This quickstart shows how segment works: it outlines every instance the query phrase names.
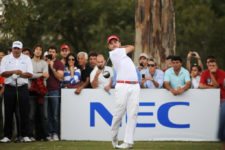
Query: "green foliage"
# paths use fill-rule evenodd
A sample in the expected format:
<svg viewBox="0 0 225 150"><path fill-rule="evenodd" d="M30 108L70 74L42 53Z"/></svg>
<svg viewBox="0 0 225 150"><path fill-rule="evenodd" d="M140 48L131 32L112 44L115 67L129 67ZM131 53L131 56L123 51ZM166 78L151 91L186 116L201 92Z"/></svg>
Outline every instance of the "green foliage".
<svg viewBox="0 0 225 150"><path fill-rule="evenodd" d="M208 1L201 0L195 1L197 0L175 0L176 25L177 45L177 53L181 55L185 59L188 51L193 50L197 51L203 59L203 63L208 55L212 55L216 56L219 61L221 67L225 68L225 62L223 58L225 53L225 45L224 43L225 39L224 35L225 31L224 25L225 27L224 15L225 17L225 2L217 0L206 0Z"/></svg>
<svg viewBox="0 0 225 150"><path fill-rule="evenodd" d="M5 10L5 24L2 29L3 32L12 35L9 40L19 39L23 41L27 47L32 47L35 43L40 43L46 46L53 45L60 46L63 42L70 44L73 48L75 52L82 51L90 51L92 50L104 53L107 53L106 40L107 36L111 34L117 34L123 39L128 42L134 42L134 0L122 0L124 1L116 0L112 1L98 0L94 1L92 0L51 0L31 0L26 3L17 3L17 1L5 0L4 2L7 6Z"/></svg>
<svg viewBox="0 0 225 150"><path fill-rule="evenodd" d="M70 44L75 52L82 51L96 51L107 55L106 39L109 34L116 34L120 36L123 44L134 43L135 31L135 24L134 20L135 8L135 0L115 0L111 1L103 0L31 0L24 1L12 0L2 0L5 6L4 17L3 21L0 25L0 30L2 34L0 41L1 45L5 48L11 45L11 42L16 39L22 40L26 47L30 47L31 48L37 43L43 44L46 48L51 45L56 45L58 48L63 42ZM218 58L220 66L225 68L225 60L223 57L225 53L225 1L217 0L174 0L174 4L176 16L176 24L177 46L176 52L184 58L185 58L189 50L194 50L198 51L204 60L209 55L214 55Z"/></svg>

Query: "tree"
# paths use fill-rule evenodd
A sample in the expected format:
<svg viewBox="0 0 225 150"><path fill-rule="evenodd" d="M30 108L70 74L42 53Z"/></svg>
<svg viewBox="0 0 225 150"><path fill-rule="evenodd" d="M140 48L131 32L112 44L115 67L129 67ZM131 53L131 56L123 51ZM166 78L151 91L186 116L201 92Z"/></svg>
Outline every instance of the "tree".
<svg viewBox="0 0 225 150"><path fill-rule="evenodd" d="M168 55L175 54L176 43L175 26L175 14L173 6L173 1L171 0L138 0L136 5L135 24L136 28L135 49L136 49L135 56L135 61L137 62L138 57L141 52L144 52L153 57L161 67L165 65L165 60Z"/></svg>
<svg viewBox="0 0 225 150"><path fill-rule="evenodd" d="M26 1L2 0L5 6L3 27L0 30L6 35L0 41L9 41L7 45L16 39L21 39L26 47L32 47L37 43L43 44L46 47L53 45L59 46L65 42L72 46L74 52L83 51L89 52L93 50L105 54L109 53L106 46L106 39L109 34L118 34L123 40L133 43L134 32L134 0L117 0L111 1L99 0L95 1L91 0L50 0L34 0Z"/></svg>

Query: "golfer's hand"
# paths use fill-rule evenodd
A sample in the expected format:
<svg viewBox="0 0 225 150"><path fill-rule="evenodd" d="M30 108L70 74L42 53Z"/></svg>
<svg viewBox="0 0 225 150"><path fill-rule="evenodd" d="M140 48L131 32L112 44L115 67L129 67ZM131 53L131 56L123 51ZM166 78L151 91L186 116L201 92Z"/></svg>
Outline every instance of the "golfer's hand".
<svg viewBox="0 0 225 150"><path fill-rule="evenodd" d="M15 70L14 73L15 74L20 76L22 73L22 71L20 70Z"/></svg>
<svg viewBox="0 0 225 150"><path fill-rule="evenodd" d="M104 89L106 92L109 92L111 88L110 86L105 86Z"/></svg>

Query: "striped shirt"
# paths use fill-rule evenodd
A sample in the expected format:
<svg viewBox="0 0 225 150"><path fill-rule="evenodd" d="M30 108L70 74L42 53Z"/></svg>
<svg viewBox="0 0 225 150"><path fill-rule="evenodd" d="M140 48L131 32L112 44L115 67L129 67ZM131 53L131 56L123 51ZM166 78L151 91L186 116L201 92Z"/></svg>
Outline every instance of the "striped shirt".
<svg viewBox="0 0 225 150"><path fill-rule="evenodd" d="M71 76L71 72L70 71L67 66L66 68L65 66L64 73L64 79L63 83L66 84L76 85L76 84L80 83L81 79L81 73L80 69L79 69L76 67L74 67L74 76Z"/></svg>

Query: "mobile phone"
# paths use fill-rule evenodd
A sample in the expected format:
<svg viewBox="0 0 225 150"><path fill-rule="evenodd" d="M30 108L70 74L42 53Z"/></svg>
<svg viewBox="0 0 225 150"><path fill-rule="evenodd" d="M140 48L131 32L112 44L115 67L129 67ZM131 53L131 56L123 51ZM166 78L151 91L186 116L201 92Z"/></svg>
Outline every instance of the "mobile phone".
<svg viewBox="0 0 225 150"><path fill-rule="evenodd" d="M145 74L142 74L142 78L144 79L145 78Z"/></svg>
<svg viewBox="0 0 225 150"><path fill-rule="evenodd" d="M138 64L142 67L144 67L144 65L142 63Z"/></svg>

